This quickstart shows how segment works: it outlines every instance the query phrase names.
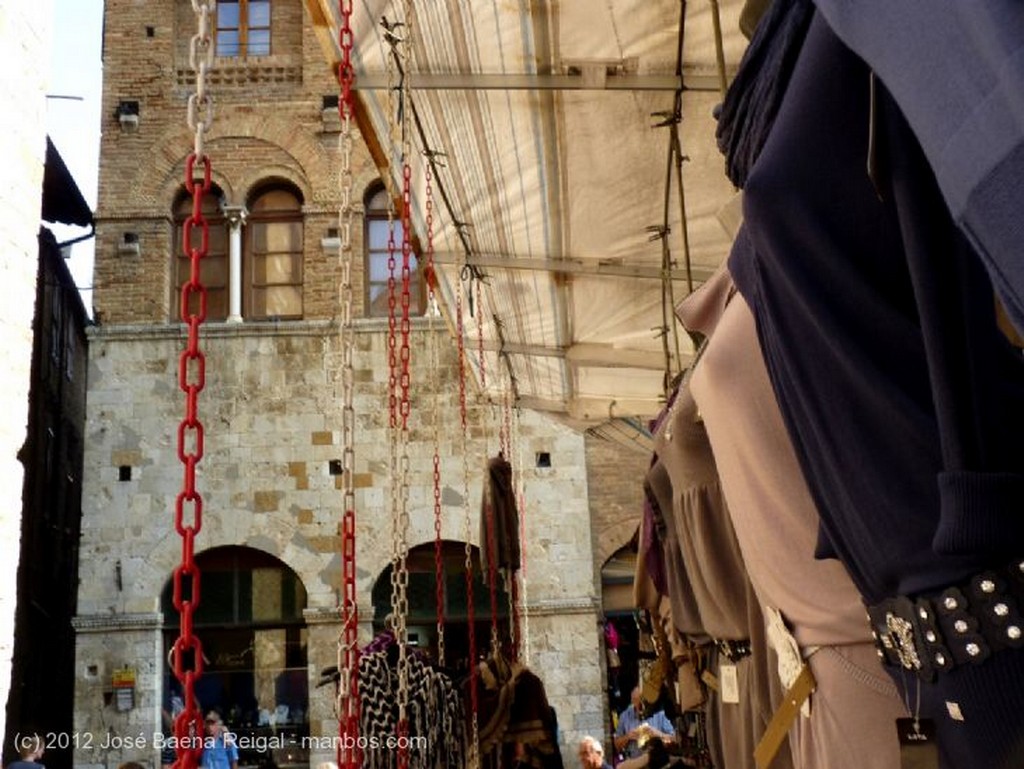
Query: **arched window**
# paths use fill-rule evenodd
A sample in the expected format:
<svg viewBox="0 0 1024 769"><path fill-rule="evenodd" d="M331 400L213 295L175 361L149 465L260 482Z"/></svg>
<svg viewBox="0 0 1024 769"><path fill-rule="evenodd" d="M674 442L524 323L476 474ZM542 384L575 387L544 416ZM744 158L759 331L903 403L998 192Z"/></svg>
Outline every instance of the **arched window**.
<svg viewBox="0 0 1024 769"><path fill-rule="evenodd" d="M204 650L204 671L195 688L203 712L218 710L231 732L247 736L278 734L295 738L294 754L309 730L307 632L303 616L307 598L304 586L294 571L269 554L249 548L230 546L209 550L194 557L201 574L201 600L194 619L194 628ZM169 581L162 594L165 659L170 663L170 651L178 634L179 617L172 603L173 581ZM181 706L181 691L169 663L165 668L164 707L165 719ZM241 756L241 763L264 764L270 755ZM295 755L273 756L277 766L299 762Z"/></svg>
<svg viewBox="0 0 1024 769"><path fill-rule="evenodd" d="M222 57L236 57L240 58L269 55L271 51L271 0L220 0L216 5L216 55Z"/></svg>
<svg viewBox="0 0 1024 769"><path fill-rule="evenodd" d="M372 317L387 317L389 313L389 242L393 225L396 290L400 291L401 277L403 227L400 217L395 216L390 226L388 219L388 195L383 184L378 183L371 187L365 198L365 246L366 270L365 315ZM415 254L411 254L410 264L410 315L421 315L425 304ZM401 312L400 299L396 307L396 314Z"/></svg>
<svg viewBox="0 0 1024 769"><path fill-rule="evenodd" d="M208 253L200 260L200 281L207 289L207 320L222 321L227 318L229 284L227 227L219 203L222 193L215 187L203 199L202 215L206 219L209 230ZM175 279L173 283L173 294L170 299L170 316L172 320L181 320L180 307L181 288L188 281L191 268L190 258L184 247L184 222L192 212L193 198L182 191L174 207L175 235ZM201 228L195 225L192 229L192 247L197 248L201 245ZM198 312L198 296L194 296L189 310L193 313Z"/></svg>
<svg viewBox="0 0 1024 769"><path fill-rule="evenodd" d="M203 214L209 225L209 251L200 263L200 278L207 291L207 319L212 321L271 320L299 319L303 317L303 229L302 198L297 189L285 183L277 182L259 189L248 201L248 206L224 206L222 193L216 188L203 199ZM192 209L192 198L182 192L174 207L176 252L170 319L179 321L180 289L188 279L191 265L183 244L184 223ZM192 231L193 246L198 247L201 239L201 227L194 227ZM193 302L193 311L198 310L198 297Z"/></svg>
<svg viewBox="0 0 1024 769"><path fill-rule="evenodd" d="M300 198L293 190L282 188L270 188L262 191L254 197L249 207L245 271L248 276L243 311L246 317L292 319L301 318L303 314L303 227Z"/></svg>

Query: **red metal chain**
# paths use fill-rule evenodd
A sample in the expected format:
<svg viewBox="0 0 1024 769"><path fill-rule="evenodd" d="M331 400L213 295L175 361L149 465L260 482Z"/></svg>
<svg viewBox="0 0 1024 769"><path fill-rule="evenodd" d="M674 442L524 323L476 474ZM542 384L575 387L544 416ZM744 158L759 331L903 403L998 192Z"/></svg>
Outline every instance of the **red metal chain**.
<svg viewBox="0 0 1024 769"><path fill-rule="evenodd" d="M397 310L396 256L397 248L395 240L394 223L392 214L389 228L388 247L388 320L388 336L387 340L389 369L389 426L392 430L396 429L398 422L398 402L397 398L398 384L397 327L396 308Z"/></svg>
<svg viewBox="0 0 1024 769"><path fill-rule="evenodd" d="M339 101L339 116L343 121L354 116L354 108L353 87L355 80L355 73L352 61L352 54L354 39L351 25L352 7L352 0L339 0L339 12L342 22L339 31L339 45L342 52L342 58L338 70L338 77L341 90Z"/></svg>
<svg viewBox="0 0 1024 769"><path fill-rule="evenodd" d="M337 762L340 769L354 769L361 765L362 758L358 743L360 712L358 627L358 609L356 593L355 509L351 475L354 471L354 441L354 416L350 390L346 396L344 420L347 440L344 447L346 479L344 509L341 531L342 541L342 571L341 642L339 654L338 712L340 738L337 752ZM355 76L352 60L353 34L351 24L352 0L339 0L340 27L339 40L342 57L338 70L340 93L338 106L340 119L351 142L351 123L354 118L354 98L353 87ZM344 216L351 217L351 170L347 165L348 175ZM349 274L345 288L349 293L347 300L351 315L351 278ZM352 345L352 328L345 330L347 344ZM351 367L350 350L346 355L346 365ZM345 319L351 325L351 316Z"/></svg>
<svg viewBox="0 0 1024 769"><path fill-rule="evenodd" d="M403 431L407 429L410 410L410 400L409 396L410 386L410 339L411 323L410 319L412 246L411 241L411 166L407 158L403 166L402 225L403 229L401 279L401 313L400 386L400 405L401 427Z"/></svg>
<svg viewBox="0 0 1024 769"><path fill-rule="evenodd" d="M403 167L403 181L401 219L402 225L401 310L400 330L401 336L399 355L399 405L400 425L403 447L407 445L408 418L410 413L410 348L411 264L412 255L411 236L411 167L407 155ZM407 703L402 699L408 695L399 691L399 718L396 729L398 738L397 769L409 769L409 722L404 710ZM406 662L404 658L404 647L406 640L403 634L399 641L402 646L399 651L399 676L400 682L406 673L400 669ZM403 472L407 465L407 456L402 457ZM403 592L407 587L403 584L401 588ZM403 489L403 507L405 502ZM405 604L404 595L401 603Z"/></svg>
<svg viewBox="0 0 1024 769"><path fill-rule="evenodd" d="M476 306L476 318L480 380L481 392L486 396L486 376L484 350L483 327L483 320L482 281L478 280L476 284L477 299Z"/></svg>
<svg viewBox="0 0 1024 769"><path fill-rule="evenodd" d="M185 188L192 196L192 210L183 227L183 247L190 259L190 276L181 289L179 313L188 328L187 345L179 357L178 377L180 389L185 393L185 415L177 430L177 454L184 467L183 488L176 498L174 521L175 529L182 541L181 563L173 571L173 604L180 617L179 635L172 648L171 657L175 676L183 687L184 709L175 719L174 728L178 743L176 768L191 769L197 765L202 755L203 715L195 695L195 682L203 673L203 656L201 640L193 633L193 616L200 603L200 572L194 560L195 538L202 528L202 497L196 487L196 466L203 456L204 430L198 415L198 396L205 385L205 357L199 347L199 331L207 312L207 291L200 279L200 265L209 248L209 225L202 211L204 196L210 192L212 168L208 155L199 158L194 151L187 158L185 168ZM195 177L197 162L201 164L201 179ZM198 246L194 244L194 231L197 226L199 230ZM186 521L186 510L191 507L191 520Z"/></svg>
<svg viewBox="0 0 1024 769"><path fill-rule="evenodd" d="M511 416L511 392L512 384L510 380L508 388L503 395L503 416L499 442L500 450L503 454L510 462L512 461L511 450L512 433Z"/></svg>

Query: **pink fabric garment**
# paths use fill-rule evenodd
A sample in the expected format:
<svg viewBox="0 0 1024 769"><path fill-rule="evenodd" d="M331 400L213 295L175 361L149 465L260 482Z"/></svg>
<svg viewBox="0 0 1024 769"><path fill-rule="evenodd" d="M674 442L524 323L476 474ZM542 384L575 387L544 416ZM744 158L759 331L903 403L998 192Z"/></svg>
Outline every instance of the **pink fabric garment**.
<svg viewBox="0 0 1024 769"><path fill-rule="evenodd" d="M753 316L741 295L735 295L715 325L713 313L698 312L705 334L714 331L692 378L691 387L709 434L732 519L751 581L762 605L780 608L801 647L822 646L808 660L819 685L811 700L811 718L799 717L789 736L796 769L896 769L900 766L894 719L905 715L905 709L891 681L882 669L872 644L864 606L846 571L839 562L814 560L818 515L800 471L773 394L757 340Z"/></svg>

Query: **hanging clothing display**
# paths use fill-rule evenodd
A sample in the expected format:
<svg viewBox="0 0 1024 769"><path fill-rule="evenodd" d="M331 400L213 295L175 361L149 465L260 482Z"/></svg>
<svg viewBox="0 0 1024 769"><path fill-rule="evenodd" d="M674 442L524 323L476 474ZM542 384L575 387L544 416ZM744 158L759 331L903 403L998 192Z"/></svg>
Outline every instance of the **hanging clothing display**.
<svg viewBox="0 0 1024 769"><path fill-rule="evenodd" d="M430 665L421 655L411 653L408 657L408 680L409 694L407 716L410 737L425 737L425 740L410 740L408 767L412 769L461 769L466 765L467 749L466 718L459 689L448 675ZM372 741L363 751L363 769L396 769L399 751L382 743L385 738L397 734L398 673L396 664L397 650L393 638L384 637L365 649L359 660L359 683L361 700L360 735Z"/></svg>
<svg viewBox="0 0 1024 769"><path fill-rule="evenodd" d="M511 464L500 454L488 460L486 480L482 497L480 523L480 559L482 572L486 574L488 570L488 553L493 546L495 554L495 566L499 569L505 569L515 572L521 567L521 549L519 539L519 522L513 482Z"/></svg>
<svg viewBox="0 0 1024 769"><path fill-rule="evenodd" d="M996 326L992 286L977 253L954 225L928 163L898 106L858 57L843 45L819 14L813 19L776 120L745 188L745 222L728 261L737 285L751 306L772 386L821 520L818 554L840 557L869 606L890 673L912 707L934 722L943 766L953 769L1002 769L1024 765L1024 660L1019 603L1024 597L1021 562L1024 445L1024 362Z"/></svg>
<svg viewBox="0 0 1024 769"><path fill-rule="evenodd" d="M479 715L479 746L482 759L487 759L488 755L502 754L501 765L510 765L514 759L518 766L540 769L563 769L557 738L557 715L548 702L543 682L530 670L515 662L509 662L500 652L491 655L479 665L480 698Z"/></svg>
<svg viewBox="0 0 1024 769"><path fill-rule="evenodd" d="M657 502L655 508L665 519L665 550L676 549L683 573L676 581L669 579L670 598L674 590L689 591L698 610L703 631L714 640L711 669L718 679L718 687L709 698L707 727L712 756L723 769L754 768L754 751L774 710L774 700L781 699L781 692L768 669L768 648L763 622L732 527L708 440L691 393L688 380L684 379L663 423L655 435L655 463L646 479ZM778 768L792 766L788 747L778 753L772 766Z"/></svg>
<svg viewBox="0 0 1024 769"><path fill-rule="evenodd" d="M638 539L640 543L633 583L634 605L650 613L651 623L658 623L662 636L668 643L668 652L675 674L675 702L677 713L699 708L707 697L699 678L704 671L704 665L710 654L710 639L701 629L690 635L684 635L674 619L671 600L668 596L667 587L659 589L649 571L649 564L654 560L660 562L662 549L660 542L645 532L654 527L652 503L648 500L645 504L645 513L640 524ZM684 626L700 628L696 613L690 620L682 622ZM648 550L660 553L656 559L643 557ZM649 704L654 705L657 698L644 696L642 690L642 698ZM641 688L646 680L641 659Z"/></svg>
<svg viewBox="0 0 1024 769"><path fill-rule="evenodd" d="M703 288L684 301L678 313L686 328L707 334L709 341L692 376L691 387L710 439L732 520L750 579L761 604L780 612L798 655L780 665L788 689L803 663L809 665L817 685L803 717L798 717L788 733L796 769L899 769L899 747L893 723L907 713L895 687L879 664L861 598L841 563L834 560L821 561L812 557L819 519L787 435L758 346L753 318L742 295L734 295L726 308L717 298L723 284L731 286L731 279L724 268L706 285L713 294L707 297Z"/></svg>

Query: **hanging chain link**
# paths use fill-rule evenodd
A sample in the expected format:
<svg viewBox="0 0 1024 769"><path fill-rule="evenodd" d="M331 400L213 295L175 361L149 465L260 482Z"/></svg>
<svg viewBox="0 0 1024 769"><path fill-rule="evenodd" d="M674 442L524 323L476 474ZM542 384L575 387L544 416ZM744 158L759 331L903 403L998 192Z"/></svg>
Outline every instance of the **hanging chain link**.
<svg viewBox="0 0 1024 769"><path fill-rule="evenodd" d="M194 614L200 603L200 571L195 561L195 539L202 527L202 497L196 487L196 469L204 450L204 427L198 416L198 396L205 386L205 357L199 346L199 331L207 312L207 291L201 280L201 261L209 251L209 225L203 213L203 200L212 188L212 168L210 158L205 154L203 138L212 123L212 99L206 91L206 78L213 61L213 43L209 32L215 3L193 0L198 32L191 39L190 62L196 73L196 91L188 99L187 122L194 135L194 151L186 158L184 185L192 200L192 209L183 226L182 245L190 260L190 276L182 287L180 298L180 318L188 327L186 348L179 356L178 379L180 388L186 395L185 415L177 430L177 454L184 467L183 487L175 502L174 527L182 542L181 563L174 569L172 602L180 618L179 634L173 645L170 657L175 677L183 687L184 708L174 719L174 732L177 738L175 769L195 769L202 755L203 715L195 695L196 680L202 676L204 658L201 641L193 632ZM186 521L186 508L191 508L190 520ZM198 246L194 236L198 226Z"/></svg>
<svg viewBox="0 0 1024 769"><path fill-rule="evenodd" d="M495 524L493 506L486 492L481 505L483 520L484 541L480 543L481 550L486 554L487 570L487 583L489 592L491 628L490 637L490 654L497 654L500 648L497 606L497 575L496 562L497 556ZM484 427L484 438L485 452L490 439L488 413L490 413L486 393L486 362L484 351L483 318L484 311L483 304L482 281L477 280L476 285L476 323L480 386L478 401Z"/></svg>
<svg viewBox="0 0 1024 769"><path fill-rule="evenodd" d="M401 153L398 161L402 170L401 220L402 236L400 347L396 362L396 322L395 257L393 226L389 246L389 360L391 366L392 398L397 403L397 414L393 409L392 450L393 466L397 471L392 480L392 619L398 652L397 667L397 769L407 769L409 764L408 725L409 686L407 629L408 603L408 571L407 567L409 518L409 487L408 420L410 412L410 350L411 268L412 252L411 235L411 147L409 117L411 110L411 91L409 87L411 19L411 5L407 0L403 5L404 34L398 36L389 63L389 85L393 78L394 58L402 69L399 115L389 112L393 148L400 138Z"/></svg>
<svg viewBox="0 0 1024 769"><path fill-rule="evenodd" d="M340 769L354 769L362 763L358 745L360 706L358 675L358 608L356 594L356 523L354 481L355 460L354 363L355 334L353 315L354 296L352 278L354 257L352 238L354 211L352 196L354 183L352 167L354 101L353 86L355 77L352 62L353 35L351 26L352 0L339 0L340 27L339 40L342 56L338 71L340 94L338 106L342 129L339 139L341 204L339 214L340 249L342 273L341 285L342 409L343 485L343 517L341 530L342 564L341 628L337 644L337 665L339 676L337 691L336 711L339 721L339 740L337 762Z"/></svg>
<svg viewBox="0 0 1024 769"><path fill-rule="evenodd" d="M468 436L469 430L467 404L467 359L465 346L464 299L461 278L456 281L456 329L458 361L461 438L460 449L463 473L464 523L464 567L466 594L471 735L467 760L469 769L477 769L480 763L479 750L479 725L478 716L479 704L477 686L477 653L475 623L474 571L472 552L472 513L470 501L470 472L468 456Z"/></svg>
<svg viewBox="0 0 1024 769"><path fill-rule="evenodd" d="M441 399L439 345L438 334L435 327L435 318L438 313L436 293L437 280L434 261L434 209L431 159L425 150L426 161L424 165L425 179L425 196L424 200L427 238L425 276L427 295L430 374L430 388L433 399L433 485L435 552L435 586L437 649L437 661L441 669L445 667L446 658L445 637L445 572L443 551L440 452Z"/></svg>
<svg viewBox="0 0 1024 769"><path fill-rule="evenodd" d="M511 479L514 500L515 481L517 469L513 463L511 426L512 394L513 384L509 370L506 366L502 371L502 428L500 434L500 451L510 464L512 475ZM513 660L519 660L519 624L518 609L517 572L510 566L502 571L504 586L508 600L509 636L510 655Z"/></svg>
<svg viewBox="0 0 1024 769"><path fill-rule="evenodd" d="M210 33L212 16L216 5L215 0L191 0L197 19L197 31L190 40L189 59L191 69L196 72L196 91L189 95L187 103L187 125L194 134L194 154L197 159L205 159L204 141L206 133L211 128L213 119L213 99L206 91L208 71L213 67L215 47Z"/></svg>
<svg viewBox="0 0 1024 769"><path fill-rule="evenodd" d="M502 426L499 435L499 444L501 453L511 461L512 460L511 451L511 421L512 399L512 386L511 377L506 369L503 373L502 406Z"/></svg>
<svg viewBox="0 0 1024 769"><path fill-rule="evenodd" d="M476 320L480 382L480 392L486 394L487 385L486 378L486 370L484 350L483 327L483 310L482 281L477 280L475 284L476 292Z"/></svg>
<svg viewBox="0 0 1024 769"><path fill-rule="evenodd" d="M530 645L528 599L526 529L526 516L527 508L525 498L526 490L524 468L524 458L520 419L520 411L517 405L513 412L514 428L514 449L518 469L515 474L513 485L516 490L517 502L519 513L519 530L521 566L518 575L520 584L519 597L520 617L521 621L520 638L521 658L525 666L530 667Z"/></svg>

